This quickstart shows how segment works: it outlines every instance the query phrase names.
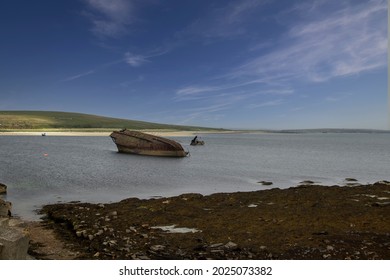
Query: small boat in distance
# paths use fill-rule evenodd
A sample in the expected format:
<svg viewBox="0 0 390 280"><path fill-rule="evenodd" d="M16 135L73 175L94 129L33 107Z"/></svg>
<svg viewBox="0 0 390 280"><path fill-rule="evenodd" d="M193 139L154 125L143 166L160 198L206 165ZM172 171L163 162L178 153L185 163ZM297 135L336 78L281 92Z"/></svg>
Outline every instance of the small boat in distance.
<svg viewBox="0 0 390 280"><path fill-rule="evenodd" d="M188 155L188 152L184 151L183 147L177 142L172 140L157 136L137 131L132 131L125 129L119 131L115 131L110 134L110 136L118 148L118 152L123 153L135 154L142 155L161 156L170 157L184 157Z"/></svg>
<svg viewBox="0 0 390 280"><path fill-rule="evenodd" d="M46 133L43 133L40 135L45 136L46 136Z"/></svg>
<svg viewBox="0 0 390 280"><path fill-rule="evenodd" d="M198 136L195 136L191 141L190 145L194 146L197 145L203 145L206 143L202 140L200 140L199 141Z"/></svg>

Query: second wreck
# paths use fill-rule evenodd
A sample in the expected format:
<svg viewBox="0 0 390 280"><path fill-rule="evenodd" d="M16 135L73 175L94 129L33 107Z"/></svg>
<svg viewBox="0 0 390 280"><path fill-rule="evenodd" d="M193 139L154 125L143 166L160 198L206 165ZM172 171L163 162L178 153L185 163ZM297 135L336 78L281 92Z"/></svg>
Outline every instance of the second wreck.
<svg viewBox="0 0 390 280"><path fill-rule="evenodd" d="M124 130L116 131L112 132L110 136L116 145L119 152L124 153L136 154L141 155L159 156L174 157L184 157L188 155L188 152L184 150L182 146L177 142L172 140L157 136L140 132L123 129Z"/></svg>

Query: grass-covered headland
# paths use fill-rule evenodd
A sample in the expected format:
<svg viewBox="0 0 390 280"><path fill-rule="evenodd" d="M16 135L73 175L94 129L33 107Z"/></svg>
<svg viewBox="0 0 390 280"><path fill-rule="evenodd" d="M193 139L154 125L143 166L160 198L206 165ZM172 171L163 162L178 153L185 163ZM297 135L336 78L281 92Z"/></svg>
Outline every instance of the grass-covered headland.
<svg viewBox="0 0 390 280"><path fill-rule="evenodd" d="M18 131L41 130L49 131L53 130L60 131L97 131L101 132L108 131L115 129L125 128L139 130L145 129L150 130L156 129L161 130L183 130L187 131L208 130L216 130L212 128L163 124L147 122L135 120L130 120L106 117L102 116L77 113L46 111L0 111L0 131Z"/></svg>

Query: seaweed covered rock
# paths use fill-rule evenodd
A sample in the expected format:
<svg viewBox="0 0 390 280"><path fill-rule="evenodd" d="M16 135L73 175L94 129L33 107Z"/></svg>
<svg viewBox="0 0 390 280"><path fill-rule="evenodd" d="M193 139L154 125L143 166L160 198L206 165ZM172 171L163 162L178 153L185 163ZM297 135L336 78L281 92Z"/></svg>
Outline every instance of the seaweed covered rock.
<svg viewBox="0 0 390 280"><path fill-rule="evenodd" d="M44 222L45 227L53 228L59 238L78 253L74 257L78 259L246 259L332 259L336 260L353 259L390 259L390 226L388 222L390 197L390 185L379 183L356 186L323 186L311 184L284 189L275 188L251 192L219 193L209 195L193 194L147 199L128 198L119 202L103 204L79 203L69 203L49 205L44 206L41 213L46 215Z"/></svg>

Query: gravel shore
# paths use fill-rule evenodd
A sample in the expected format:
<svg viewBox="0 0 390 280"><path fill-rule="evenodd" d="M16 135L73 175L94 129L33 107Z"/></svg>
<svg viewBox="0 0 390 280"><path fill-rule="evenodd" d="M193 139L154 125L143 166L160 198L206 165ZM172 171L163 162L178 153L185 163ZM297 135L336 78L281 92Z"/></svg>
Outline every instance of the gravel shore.
<svg viewBox="0 0 390 280"><path fill-rule="evenodd" d="M308 184L281 190L277 188L252 192L220 193L205 196L198 194L185 194L174 197L143 200L131 198L116 203L106 204L72 203L49 205L43 207L42 212L45 216L44 221L30 224L30 232L31 240L29 253L38 259L245 259L334 259L338 260L353 259L390 259L390 182L383 181L372 184L351 186L323 186Z"/></svg>

